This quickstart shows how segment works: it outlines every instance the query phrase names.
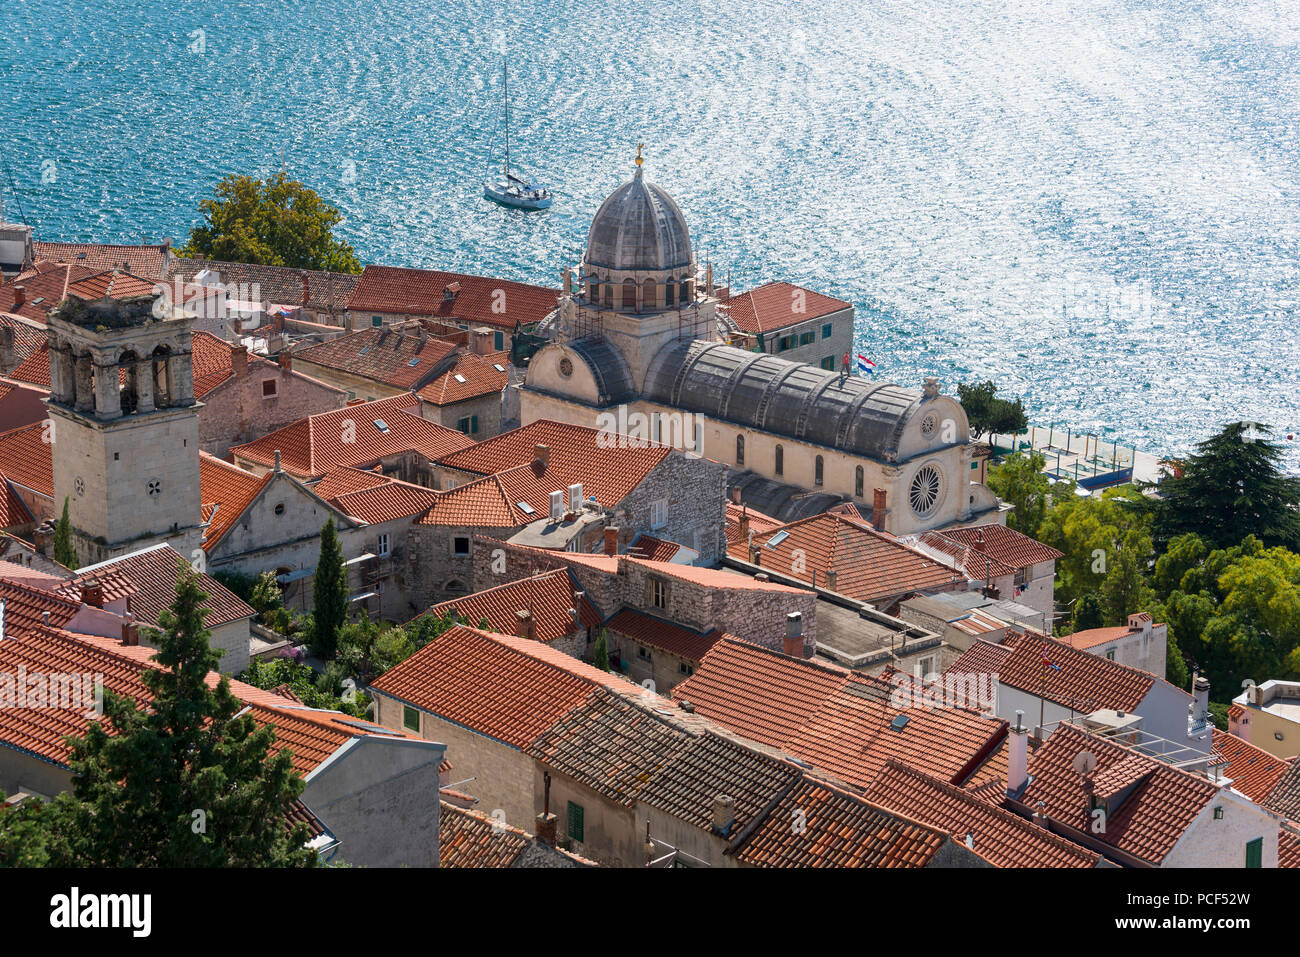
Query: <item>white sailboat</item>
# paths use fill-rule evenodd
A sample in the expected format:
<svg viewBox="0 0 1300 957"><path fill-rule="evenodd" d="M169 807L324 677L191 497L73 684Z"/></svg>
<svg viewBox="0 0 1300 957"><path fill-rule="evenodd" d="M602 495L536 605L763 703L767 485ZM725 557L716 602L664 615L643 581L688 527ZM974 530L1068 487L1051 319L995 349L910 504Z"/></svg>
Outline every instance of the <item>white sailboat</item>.
<svg viewBox="0 0 1300 957"><path fill-rule="evenodd" d="M486 181L484 185L484 197L505 206L528 210L538 210L550 208L552 202L550 189L543 184L532 182L512 172L510 166L509 113L508 78L506 65L503 63L503 83L505 95L505 157L502 175L499 179Z"/></svg>

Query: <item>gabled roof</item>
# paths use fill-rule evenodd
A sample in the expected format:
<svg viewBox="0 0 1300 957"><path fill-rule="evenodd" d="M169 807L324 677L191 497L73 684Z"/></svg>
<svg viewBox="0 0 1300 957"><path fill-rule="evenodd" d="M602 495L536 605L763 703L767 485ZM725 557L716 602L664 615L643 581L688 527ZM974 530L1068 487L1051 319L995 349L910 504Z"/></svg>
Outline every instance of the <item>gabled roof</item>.
<svg viewBox="0 0 1300 957"><path fill-rule="evenodd" d="M561 569L518 580L463 597L436 604L423 613L439 617L453 612L472 627L479 627L483 621L487 622L487 630L514 635L517 622L517 610L530 610L534 623L534 638L541 643L550 643L572 634L576 627L571 612L574 607L574 593L582 590L566 570ZM601 619L599 611L584 594L578 606L580 628L598 627Z"/></svg>
<svg viewBox="0 0 1300 957"><path fill-rule="evenodd" d="M837 513L824 513L781 526L774 530L754 534L752 544L760 549L758 564L811 583L815 574L817 586L828 587L828 572L837 573L834 591L868 603L909 592L965 587L966 577L954 569L901 542L891 534L873 529L865 523ZM740 561L751 562L748 542L738 541L729 547L729 554ZM807 570L796 572L796 566Z"/></svg>
<svg viewBox="0 0 1300 957"><path fill-rule="evenodd" d="M1006 526L997 523L921 533L918 538L927 545L952 557L969 578L983 581L990 572L994 576L1006 575L1042 562L1053 561L1064 556L1060 551Z"/></svg>
<svg viewBox="0 0 1300 957"><path fill-rule="evenodd" d="M429 336L411 335L393 327L366 328L340 336L295 352L294 359L364 378L395 388L410 389L421 383L455 351L455 344Z"/></svg>
<svg viewBox="0 0 1300 957"><path fill-rule="evenodd" d="M982 800L969 793L891 759L879 777L864 791L864 797L874 803L944 831L963 844L971 834L971 848L998 867L1096 867L1100 855L1070 842L1016 814Z"/></svg>
<svg viewBox="0 0 1300 957"><path fill-rule="evenodd" d="M584 699L596 687L616 687L637 695L642 689L621 678L595 668L536 641L455 626L373 681L370 688L521 750Z"/></svg>
<svg viewBox="0 0 1300 957"><path fill-rule="evenodd" d="M784 796L742 845L736 855L740 861L754 866L793 868L830 867L906 868L927 866L949 839L941 831L885 810L831 784L805 778ZM797 820L801 827L791 826Z"/></svg>
<svg viewBox="0 0 1300 957"><path fill-rule="evenodd" d="M566 480L550 469L530 464L517 467L437 493L427 513L419 519L418 524L427 525L492 528L512 528L528 524L548 514L550 492L567 490ZM527 505L529 510L522 508L521 503Z"/></svg>
<svg viewBox="0 0 1300 957"><path fill-rule="evenodd" d="M386 457L413 450L431 461L472 445L472 441L463 434L424 419L408 411L417 404L413 394L405 394L368 403L364 403L310 416L249 443L232 447L231 455L269 467L273 466L276 449L281 452L283 469L302 479L318 478L337 468L354 466L369 467Z"/></svg>
<svg viewBox="0 0 1300 957"><path fill-rule="evenodd" d="M15 357L21 362L48 343L48 335L43 323L17 315L0 311L0 325L13 331ZM4 287L0 286L0 300L3 300L3 291Z"/></svg>
<svg viewBox="0 0 1300 957"><path fill-rule="evenodd" d="M232 464L201 451L199 457L200 492L206 515L209 519L201 544L205 551L210 551L224 536L272 479L272 473L259 477Z"/></svg>
<svg viewBox="0 0 1300 957"><path fill-rule="evenodd" d="M423 513L436 499L437 493L425 487L387 477L383 482L366 488L343 492L325 500L344 513L366 524L376 524L414 516Z"/></svg>
<svg viewBox="0 0 1300 957"><path fill-rule="evenodd" d="M508 384L509 378L507 353L502 352L486 356L467 353L460 355L453 366L415 391L422 400L438 406L450 405L483 396L501 393Z"/></svg>
<svg viewBox="0 0 1300 957"><path fill-rule="evenodd" d="M742 518L747 518L750 530L756 537L766 532L774 531L783 526L781 520L765 514L754 509L728 502L726 506L725 519L725 532L728 549L735 544L746 545L747 537L742 534L741 526Z"/></svg>
<svg viewBox="0 0 1300 957"><path fill-rule="evenodd" d="M169 545L164 543L79 569L75 581L79 584L105 573L116 573L131 581L138 589L130 598L130 611L140 621L157 624L161 613L175 601L176 586L184 569L191 566L183 556ZM204 626L210 629L232 621L253 617L257 612L227 588L206 574L198 573L199 585L207 596L200 605L208 612L204 620Z"/></svg>
<svg viewBox="0 0 1300 957"><path fill-rule="evenodd" d="M981 639L974 642L963 655L946 670L944 674L996 674L1000 683L1036 696L1041 696L1061 706L1086 713L1105 708L1134 712L1158 679L1154 675L1071 647L1061 641L1011 631L1001 645L994 645ZM1044 665L1045 656L1056 668Z"/></svg>
<svg viewBox="0 0 1300 957"><path fill-rule="evenodd" d="M6 478L47 497L53 498L52 444L47 440L45 420L0 434L0 470Z"/></svg>
<svg viewBox="0 0 1300 957"><path fill-rule="evenodd" d="M97 271L119 269L125 269L153 280L159 280L163 278L170 252L169 244L116 245L112 244L48 242L37 241L33 243L36 262L46 261L73 264Z"/></svg>
<svg viewBox="0 0 1300 957"><path fill-rule="evenodd" d="M1300 821L1300 762L1292 759L1265 798L1257 803L1267 808L1295 821Z"/></svg>
<svg viewBox="0 0 1300 957"><path fill-rule="evenodd" d="M670 562L686 546L641 533L628 548L626 554L633 557L656 561Z"/></svg>
<svg viewBox="0 0 1300 957"><path fill-rule="evenodd" d="M1061 724L1029 760L1029 785L1017 803L1032 809L1041 801L1049 818L1135 857L1154 864L1160 863L1200 812L1213 800L1219 789L1207 780L1068 724ZM1102 797L1124 800L1108 810L1104 833L1092 833L1088 795L1084 791L1073 761L1085 750L1098 758L1092 777Z"/></svg>
<svg viewBox="0 0 1300 957"><path fill-rule="evenodd" d="M343 467L331 471L309 487L324 500L329 501L344 494L389 484L393 480L380 472L349 467Z"/></svg>
<svg viewBox="0 0 1300 957"><path fill-rule="evenodd" d="M898 707L893 685L887 681L813 661L794 658L724 636L702 660L695 674L672 689L672 698L691 702L697 713L754 740L781 749L861 788L876 779L890 758L897 758L920 770L956 784L962 783L1006 735L1007 723L961 708Z"/></svg>
<svg viewBox="0 0 1300 957"><path fill-rule="evenodd" d="M439 465L481 475L489 475L533 463L536 458L536 445L545 445L549 448L546 470L567 484L582 483L584 497L594 496L600 504L610 506L620 501L643 481L646 477L672 450L665 446L649 445L645 448L627 447L604 448L604 434L600 430L549 420L539 420L441 457Z"/></svg>
<svg viewBox="0 0 1300 957"><path fill-rule="evenodd" d="M639 643L697 662L701 660L724 635L716 629L704 634L700 634L671 622L658 619L637 610L624 608L606 622L605 627L610 631L626 636Z"/></svg>
<svg viewBox="0 0 1300 957"><path fill-rule="evenodd" d="M1081 650L1088 650L1117 641L1128 636L1142 633L1142 627L1135 625L1129 626L1103 627L1078 631L1059 639L1073 648ZM1156 623L1155 627L1160 627L1162 623ZM1147 621L1151 620L1148 614Z"/></svg>
<svg viewBox="0 0 1300 957"><path fill-rule="evenodd" d="M769 334L780 329L817 319L853 307L849 302L812 291L788 282L778 281L763 284L749 291L736 294L722 300L720 305L727 307L731 319L742 331L752 334Z"/></svg>
<svg viewBox="0 0 1300 957"><path fill-rule="evenodd" d="M104 688L145 704L153 699L140 677L145 668L159 667L153 659L155 650L142 646L123 646L118 640L73 634L45 627L7 637L0 645L0 673L15 673L21 665L31 674L91 674L102 677ZM277 746L291 749L295 771L308 775L353 738L376 736L410 739L404 732L382 729L340 713L302 707L260 689L231 680L231 692L249 705L256 724L274 726ZM0 744L65 767L69 753L66 735L84 735L88 722L84 714L75 708L6 708L0 708ZM214 672L208 674L208 686L215 686L220 677Z"/></svg>
<svg viewBox="0 0 1300 957"><path fill-rule="evenodd" d="M40 587L7 579L0 579L0 600L4 600L4 635L6 639L11 635L26 633L44 627L44 614L49 613L49 626L56 628L64 628L81 609L81 602L71 597L65 597L55 592L62 583L52 584L48 587Z"/></svg>
<svg viewBox="0 0 1300 957"><path fill-rule="evenodd" d="M350 301L351 312L359 316L374 313L437 317L470 324L483 324L498 328L513 328L516 322L526 325L540 321L557 307L559 290L499 279L431 270L372 265L367 265ZM448 299L448 292L456 293Z"/></svg>
<svg viewBox="0 0 1300 957"><path fill-rule="evenodd" d="M83 300L92 301L106 297L123 298L154 295L157 284L155 280L135 275L131 272L120 269L112 269L70 282L67 287L67 294L74 295Z"/></svg>
<svg viewBox="0 0 1300 957"><path fill-rule="evenodd" d="M89 268L84 266L39 261L8 283L0 285L0 312L14 314L44 325L49 312L67 295L69 283L85 278L98 272L103 267ZM23 303L18 304L18 287L22 288Z"/></svg>

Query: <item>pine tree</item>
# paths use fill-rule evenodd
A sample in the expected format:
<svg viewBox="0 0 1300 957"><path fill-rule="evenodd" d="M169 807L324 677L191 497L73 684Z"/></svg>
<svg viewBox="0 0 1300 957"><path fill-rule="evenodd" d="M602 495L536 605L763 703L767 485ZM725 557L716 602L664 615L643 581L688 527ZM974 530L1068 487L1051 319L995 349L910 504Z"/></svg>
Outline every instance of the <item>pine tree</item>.
<svg viewBox="0 0 1300 957"><path fill-rule="evenodd" d="M310 639L312 651L327 662L335 655L338 645L339 631L346 621L347 601L347 576L342 548L331 516L322 529L320 551L314 581L313 631Z"/></svg>
<svg viewBox="0 0 1300 957"><path fill-rule="evenodd" d="M65 497L61 516L56 526L54 538L54 557L56 561L68 568L75 570L78 566L75 550L72 541L71 526L69 512L69 499Z"/></svg>
<svg viewBox="0 0 1300 957"><path fill-rule="evenodd" d="M197 867L316 866L317 856L306 845L306 826L286 827L285 814L304 788L287 748L274 753L275 728L257 723L223 677L215 687L208 687L206 677L218 663L219 653L210 647L198 577L182 563L174 604L158 618L163 630L153 632L158 668L145 668L140 678L152 697L146 706L122 695L105 693L104 716L91 723L84 738L72 741L73 801L69 801L68 858L54 863L102 867Z"/></svg>
<svg viewBox="0 0 1300 957"><path fill-rule="evenodd" d="M1268 546L1280 545L1295 551L1300 550L1300 479L1286 476L1281 471L1282 448L1266 439L1272 432L1265 426L1242 422L1230 424L1215 435L1197 445L1197 450L1184 464L1182 478L1170 477L1155 486L1162 498L1138 504L1154 515L1153 536L1160 552L1177 536L1193 532L1216 548L1229 548L1251 533Z"/></svg>

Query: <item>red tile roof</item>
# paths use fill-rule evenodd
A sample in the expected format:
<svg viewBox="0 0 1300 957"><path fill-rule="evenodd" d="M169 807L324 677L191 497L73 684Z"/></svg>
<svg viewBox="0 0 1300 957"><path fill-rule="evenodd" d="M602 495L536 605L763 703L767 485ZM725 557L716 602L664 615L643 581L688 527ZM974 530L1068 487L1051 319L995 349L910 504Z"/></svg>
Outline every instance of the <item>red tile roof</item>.
<svg viewBox="0 0 1300 957"><path fill-rule="evenodd" d="M1232 734L1215 728L1213 732L1213 751L1227 761L1218 767L1218 772L1232 781L1231 786L1244 794L1254 802L1262 804L1290 766L1289 762L1278 758Z"/></svg>
<svg viewBox="0 0 1300 957"><path fill-rule="evenodd" d="M386 485L393 481L391 478L373 470L365 470L349 467L343 467L330 472L309 487L325 501L330 501L340 495Z"/></svg>
<svg viewBox="0 0 1300 957"><path fill-rule="evenodd" d="M1088 712L1105 708L1134 712L1158 679L1149 673L1073 648L1062 642L1037 636L1011 632L1000 646L987 647L990 643L978 639L944 674L996 674L1001 683L1078 711ZM1045 656L1057 667L1053 669L1043 665Z"/></svg>
<svg viewBox="0 0 1300 957"><path fill-rule="evenodd" d="M1278 867L1283 868L1300 868L1300 837L1286 827L1279 829L1278 856Z"/></svg>
<svg viewBox="0 0 1300 957"><path fill-rule="evenodd" d="M1073 648L1081 650L1089 650L1121 639L1131 635L1141 633L1141 627L1118 626L1082 630L1062 637L1060 640Z"/></svg>
<svg viewBox="0 0 1300 957"><path fill-rule="evenodd" d="M837 579L834 591L865 602L877 601L913 591L939 591L966 587L966 577L953 568L940 563L930 556L905 545L892 535L870 528L867 524L837 513L821 513L753 536L753 545L760 548L758 564L806 582L828 588L828 572L836 572ZM742 561L752 561L747 543L738 541L729 546L729 555ZM775 548L766 544L784 533Z"/></svg>
<svg viewBox="0 0 1300 957"><path fill-rule="evenodd" d="M408 390L422 382L456 350L454 344L432 337L407 334L391 327L361 329L294 352L294 359L368 379L396 388Z"/></svg>
<svg viewBox="0 0 1300 957"><path fill-rule="evenodd" d="M1030 783L1018 803L1033 810L1042 801L1049 818L1144 861L1157 864L1162 861L1195 818L1214 799L1218 789L1205 778L1187 772L1065 723L1061 725L1029 759ZM1124 800L1107 812L1104 834L1091 834L1088 800L1073 765L1077 755L1086 750L1097 758L1097 766L1092 776L1099 789L1112 789L1126 782L1133 788Z"/></svg>
<svg viewBox="0 0 1300 957"><path fill-rule="evenodd" d="M176 258L168 269L167 281L172 284L179 277L183 285L193 283L197 274L206 270L217 273L222 284L233 288L229 290L233 297L240 293L257 298L259 302L289 306L303 305L304 285L307 292L306 306L311 310L340 311L347 306L350 296L360 279L360 275L332 272L199 259Z"/></svg>
<svg viewBox="0 0 1300 957"><path fill-rule="evenodd" d="M702 660L696 673L671 691L673 699L692 702L696 712L754 740L780 748L860 787L876 779L891 757L945 780L960 784L978 767L1006 735L1007 723L960 708L934 710L921 707L895 708L894 687L887 681L813 661L792 658L730 638L722 638Z"/></svg>
<svg viewBox="0 0 1300 957"><path fill-rule="evenodd" d="M457 359L456 364L436 378L416 390L416 394L423 400L437 406L446 406L482 396L502 393L508 383L509 377L506 353L496 353L490 356L481 356L466 352Z"/></svg>
<svg viewBox="0 0 1300 957"><path fill-rule="evenodd" d="M13 335L15 357L21 362L48 343L48 335L43 322L39 322L17 315L0 312L0 325L11 330ZM3 299L3 287L0 287L0 299Z"/></svg>
<svg viewBox="0 0 1300 957"><path fill-rule="evenodd" d="M518 610L529 610L532 614L534 629L533 637L539 642L550 643L573 634L575 627L571 611L574 607L574 593L582 590L566 570L555 570L433 605L423 613L439 617L454 612L471 627L479 628L486 621L486 630L507 634L515 634ZM582 629L600 625L601 616L598 610L584 595L578 607Z"/></svg>
<svg viewBox="0 0 1300 957"><path fill-rule="evenodd" d="M446 467L482 475L489 475L532 463L536 457L535 446L548 445L549 455L546 470L567 484L582 483L585 497L594 496L601 505L612 505L620 501L643 481L646 477L672 450L661 445L642 448L603 448L600 430L549 420L539 420L444 456L438 463Z"/></svg>
<svg viewBox="0 0 1300 957"><path fill-rule="evenodd" d="M52 448L44 421L0 433L0 468L6 478L47 497L53 498Z"/></svg>
<svg viewBox="0 0 1300 957"><path fill-rule="evenodd" d="M383 483L369 488L339 494L327 500L342 512L367 524L377 524L418 515L426 511L436 499L437 493L419 485L391 479Z"/></svg>
<svg viewBox="0 0 1300 957"><path fill-rule="evenodd" d="M700 634L670 622L661 620L632 609L623 609L611 618L604 626L611 632L626 636L637 642L678 656L698 663L724 635L716 629L705 634Z"/></svg>
<svg viewBox="0 0 1300 957"><path fill-rule="evenodd" d="M6 476L0 473L0 523L0 528L9 528L34 522L34 517L31 513Z"/></svg>
<svg viewBox="0 0 1300 957"><path fill-rule="evenodd" d="M50 616L49 625L55 628L64 628L81 609L81 602L56 594L57 586L41 587L8 580L0 579L0 600L4 600L4 636L27 633L41 628L44 624L43 616L47 612Z"/></svg>
<svg viewBox="0 0 1300 957"><path fill-rule="evenodd" d="M967 792L891 759L880 776L863 792L866 800L944 831L963 844L971 834L971 848L998 867L1048 867L1053 868L1096 867L1100 856L1053 834L1019 815L984 801Z"/></svg>
<svg viewBox="0 0 1300 957"><path fill-rule="evenodd" d="M735 855L742 862L753 866L792 868L833 867L906 868L927 866L949 839L940 831L880 808L830 784L804 778L780 800ZM801 827L791 826L797 820Z"/></svg>
<svg viewBox="0 0 1300 957"><path fill-rule="evenodd" d="M216 506L209 515L210 521L201 543L206 552L215 547L271 480L271 473L260 477L204 452L199 452L200 497L205 507Z"/></svg>
<svg viewBox="0 0 1300 957"><path fill-rule="evenodd" d="M538 641L501 634L492 634L465 627L455 627L435 638L410 657L383 674L371 684L371 689L521 749L581 702L595 687L610 687L640 695L640 687L577 660Z"/></svg>
<svg viewBox="0 0 1300 957"><path fill-rule="evenodd" d="M91 276L69 282L66 292L70 295L74 295L83 300L92 301L107 297L124 298L154 295L157 284L155 280L145 278L119 269L115 269L97 273Z"/></svg>
<svg viewBox="0 0 1300 957"><path fill-rule="evenodd" d="M632 557L665 562L670 561L685 547L677 543L660 539L649 535L641 534L628 548L626 554Z"/></svg>
<svg viewBox="0 0 1300 957"><path fill-rule="evenodd" d="M370 467L387 457L413 450L429 460L437 459L474 444L468 437L408 412L417 403L413 395L405 394L307 417L250 443L231 447L232 456L268 467L273 466L275 450L282 451L282 469L300 478L317 478L341 467ZM379 427L379 420L388 428L386 432Z"/></svg>
<svg viewBox="0 0 1300 957"><path fill-rule="evenodd" d="M721 305L727 307L731 319L742 331L753 334L768 333L829 315L852 307L851 303L815 292L788 282L768 282L752 290L734 295L721 301Z"/></svg>
<svg viewBox="0 0 1300 957"><path fill-rule="evenodd" d="M1062 558L1064 553L999 523L922 533L920 537L925 543L950 555L963 567L971 578L984 580L987 569L986 558L991 560L993 576L1003 575L1044 562Z"/></svg>
<svg viewBox="0 0 1300 957"><path fill-rule="evenodd" d="M49 312L67 295L69 282L88 277L99 270L83 266L39 262L7 284L0 285L0 312L15 314L44 325ZM19 286L23 291L23 304L18 304Z"/></svg>
<svg viewBox="0 0 1300 957"><path fill-rule="evenodd" d="M733 589L751 591L783 592L789 594L809 594L805 590L769 581L765 582L739 572L659 561L650 561L625 555L617 559L622 563L638 566L661 575L711 588Z"/></svg>
<svg viewBox="0 0 1300 957"><path fill-rule="evenodd" d="M545 517L548 513L550 492L567 490L566 480L549 468L543 469L533 465L523 465L437 493L431 507L417 524L426 525L489 528L516 528ZM521 508L520 503L526 504L531 511Z"/></svg>
<svg viewBox="0 0 1300 957"><path fill-rule="evenodd" d="M117 269L126 269L148 279L161 280L164 275L169 254L168 244L142 245L121 245L90 243L38 242L34 242L34 254L37 261L48 261L74 264L98 271Z"/></svg>
<svg viewBox="0 0 1300 957"><path fill-rule="evenodd" d="M176 596L175 590L183 569L190 566L184 557L168 544L162 544L79 569L75 582L80 583L110 572L119 574L133 583L137 589L130 599L130 611L142 622L156 624L162 611L172 604ZM208 613L204 620L205 627L210 629L235 620L253 617L257 612L227 588L206 574L198 574L199 585L207 595L201 605Z"/></svg>
<svg viewBox="0 0 1300 957"><path fill-rule="evenodd" d="M517 322L527 325L538 322L556 308L560 291L528 284L484 277L429 270L373 265L367 265L351 298L350 311L360 317L375 313L445 318L451 321L513 329ZM453 298L446 298L446 291L454 284L459 284L459 290Z"/></svg>
<svg viewBox="0 0 1300 957"><path fill-rule="evenodd" d="M742 518L748 518L749 528L756 537L768 532L777 530L783 524L780 520L750 508L728 502L726 506L725 519L725 531L728 550L734 544L744 545L747 541L747 536L743 535L741 528Z"/></svg>

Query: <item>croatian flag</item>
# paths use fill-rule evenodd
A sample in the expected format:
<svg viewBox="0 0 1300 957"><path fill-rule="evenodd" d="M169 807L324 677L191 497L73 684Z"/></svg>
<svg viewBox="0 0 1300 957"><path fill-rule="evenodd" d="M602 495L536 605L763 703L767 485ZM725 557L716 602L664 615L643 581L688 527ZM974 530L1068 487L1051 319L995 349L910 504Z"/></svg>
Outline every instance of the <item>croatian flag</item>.
<svg viewBox="0 0 1300 957"><path fill-rule="evenodd" d="M1048 656L1048 646L1046 642L1043 647L1043 656L1044 674L1049 669L1060 671L1060 667L1057 665L1051 662Z"/></svg>
<svg viewBox="0 0 1300 957"><path fill-rule="evenodd" d="M861 354L857 354L857 366L858 370L861 375L874 375L876 364Z"/></svg>

